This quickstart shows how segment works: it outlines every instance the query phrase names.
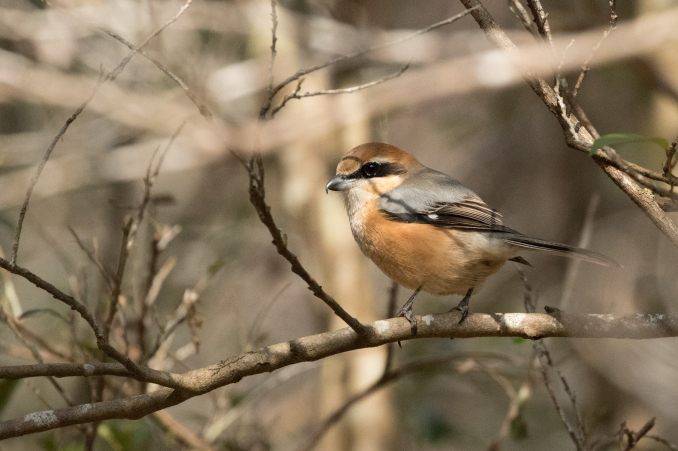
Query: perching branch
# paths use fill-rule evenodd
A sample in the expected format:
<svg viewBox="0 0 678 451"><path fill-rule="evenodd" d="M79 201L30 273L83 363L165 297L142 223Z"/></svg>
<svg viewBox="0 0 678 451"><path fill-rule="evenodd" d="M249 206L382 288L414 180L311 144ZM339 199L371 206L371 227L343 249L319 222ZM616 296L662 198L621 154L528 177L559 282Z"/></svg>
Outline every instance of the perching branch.
<svg viewBox="0 0 678 451"><path fill-rule="evenodd" d="M175 389L161 388L149 394L49 411L38 412L0 423L0 439L13 437L78 424L115 418L138 419L148 414L180 403L188 399L240 381L244 377L269 372L298 363L318 360L355 349L380 346L388 343L426 338L519 337L533 339L549 337L646 339L678 336L678 315L647 315L639 314L626 316L566 313L551 309L551 314L530 314L518 313L496 314L472 314L460 325L458 312L416 317L420 326L416 337L412 337L409 322L403 318L378 321L365 326L366 336L361 338L349 328L301 338L277 344L230 358L222 362L181 374L161 373L173 381ZM99 371L103 374L123 370L119 367L106 367L94 365L94 370L86 369L82 364L68 367L55 367L54 374L83 374L87 371ZM38 366L35 370L38 376L50 374L48 366ZM11 370L18 374L22 370Z"/></svg>

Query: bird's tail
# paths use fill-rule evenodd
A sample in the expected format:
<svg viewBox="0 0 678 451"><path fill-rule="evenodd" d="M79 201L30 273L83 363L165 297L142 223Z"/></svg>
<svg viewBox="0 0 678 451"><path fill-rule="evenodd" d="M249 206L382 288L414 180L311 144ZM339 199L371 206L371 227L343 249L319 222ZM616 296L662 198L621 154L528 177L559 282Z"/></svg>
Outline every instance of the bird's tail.
<svg viewBox="0 0 678 451"><path fill-rule="evenodd" d="M527 249L541 251L556 255L581 259L590 262L606 266L613 266L622 267L617 262L610 258L596 252L567 245L529 237L519 234L513 235L502 239L508 244Z"/></svg>

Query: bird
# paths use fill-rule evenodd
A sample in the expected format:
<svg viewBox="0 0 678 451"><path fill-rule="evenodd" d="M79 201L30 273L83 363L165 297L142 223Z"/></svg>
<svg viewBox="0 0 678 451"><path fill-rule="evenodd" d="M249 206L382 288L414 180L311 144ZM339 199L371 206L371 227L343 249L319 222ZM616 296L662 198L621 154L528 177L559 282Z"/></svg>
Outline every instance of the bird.
<svg viewBox="0 0 678 451"><path fill-rule="evenodd" d="M509 261L531 266L520 254L525 250L540 251L561 256L577 258L597 264L619 266L614 260L593 251L527 236L504 225L501 214L487 205L477 194L452 177L423 165L412 155L392 145L374 142L359 145L344 155L337 166L336 175L326 184L326 192L333 191L343 192L351 230L360 249L391 279L403 287L415 290L397 315L410 321L412 336L417 334L417 321L412 312L413 300L421 290L436 295L464 295L463 299L453 310L461 312L460 325L468 315L470 297L480 289L484 281Z"/></svg>

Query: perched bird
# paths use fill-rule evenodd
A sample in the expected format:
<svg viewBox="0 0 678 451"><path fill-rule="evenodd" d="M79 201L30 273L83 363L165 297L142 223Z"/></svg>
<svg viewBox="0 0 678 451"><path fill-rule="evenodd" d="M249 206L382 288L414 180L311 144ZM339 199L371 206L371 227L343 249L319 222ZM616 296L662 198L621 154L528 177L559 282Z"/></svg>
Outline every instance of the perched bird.
<svg viewBox="0 0 678 451"><path fill-rule="evenodd" d="M611 259L595 252L566 245L526 236L504 225L499 213L485 204L475 193L450 176L424 166L412 155L394 146L381 143L368 143L357 146L345 155L338 164L336 176L329 181L325 190L343 191L351 229L354 237L362 251L390 278L404 287L415 290L397 316L403 316L411 323L413 336L418 328L412 310L413 299L421 289L436 295L465 295L458 306L453 309L462 312L460 323L467 317L469 300L473 292L479 290L485 279L496 272L509 260L529 265L520 255L524 250L535 250L568 257L572 257L603 265L619 265Z"/></svg>

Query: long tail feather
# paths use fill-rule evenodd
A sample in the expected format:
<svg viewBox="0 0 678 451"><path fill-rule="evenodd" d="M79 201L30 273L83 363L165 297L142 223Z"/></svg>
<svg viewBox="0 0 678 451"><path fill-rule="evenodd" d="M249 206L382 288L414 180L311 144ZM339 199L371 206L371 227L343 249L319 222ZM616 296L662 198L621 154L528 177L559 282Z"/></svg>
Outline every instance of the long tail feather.
<svg viewBox="0 0 678 451"><path fill-rule="evenodd" d="M522 235L512 235L503 239L506 243L527 249L541 251L556 255L574 258L578 258L589 262L607 266L613 266L622 267L617 262L610 258L596 252L567 245L529 237Z"/></svg>

